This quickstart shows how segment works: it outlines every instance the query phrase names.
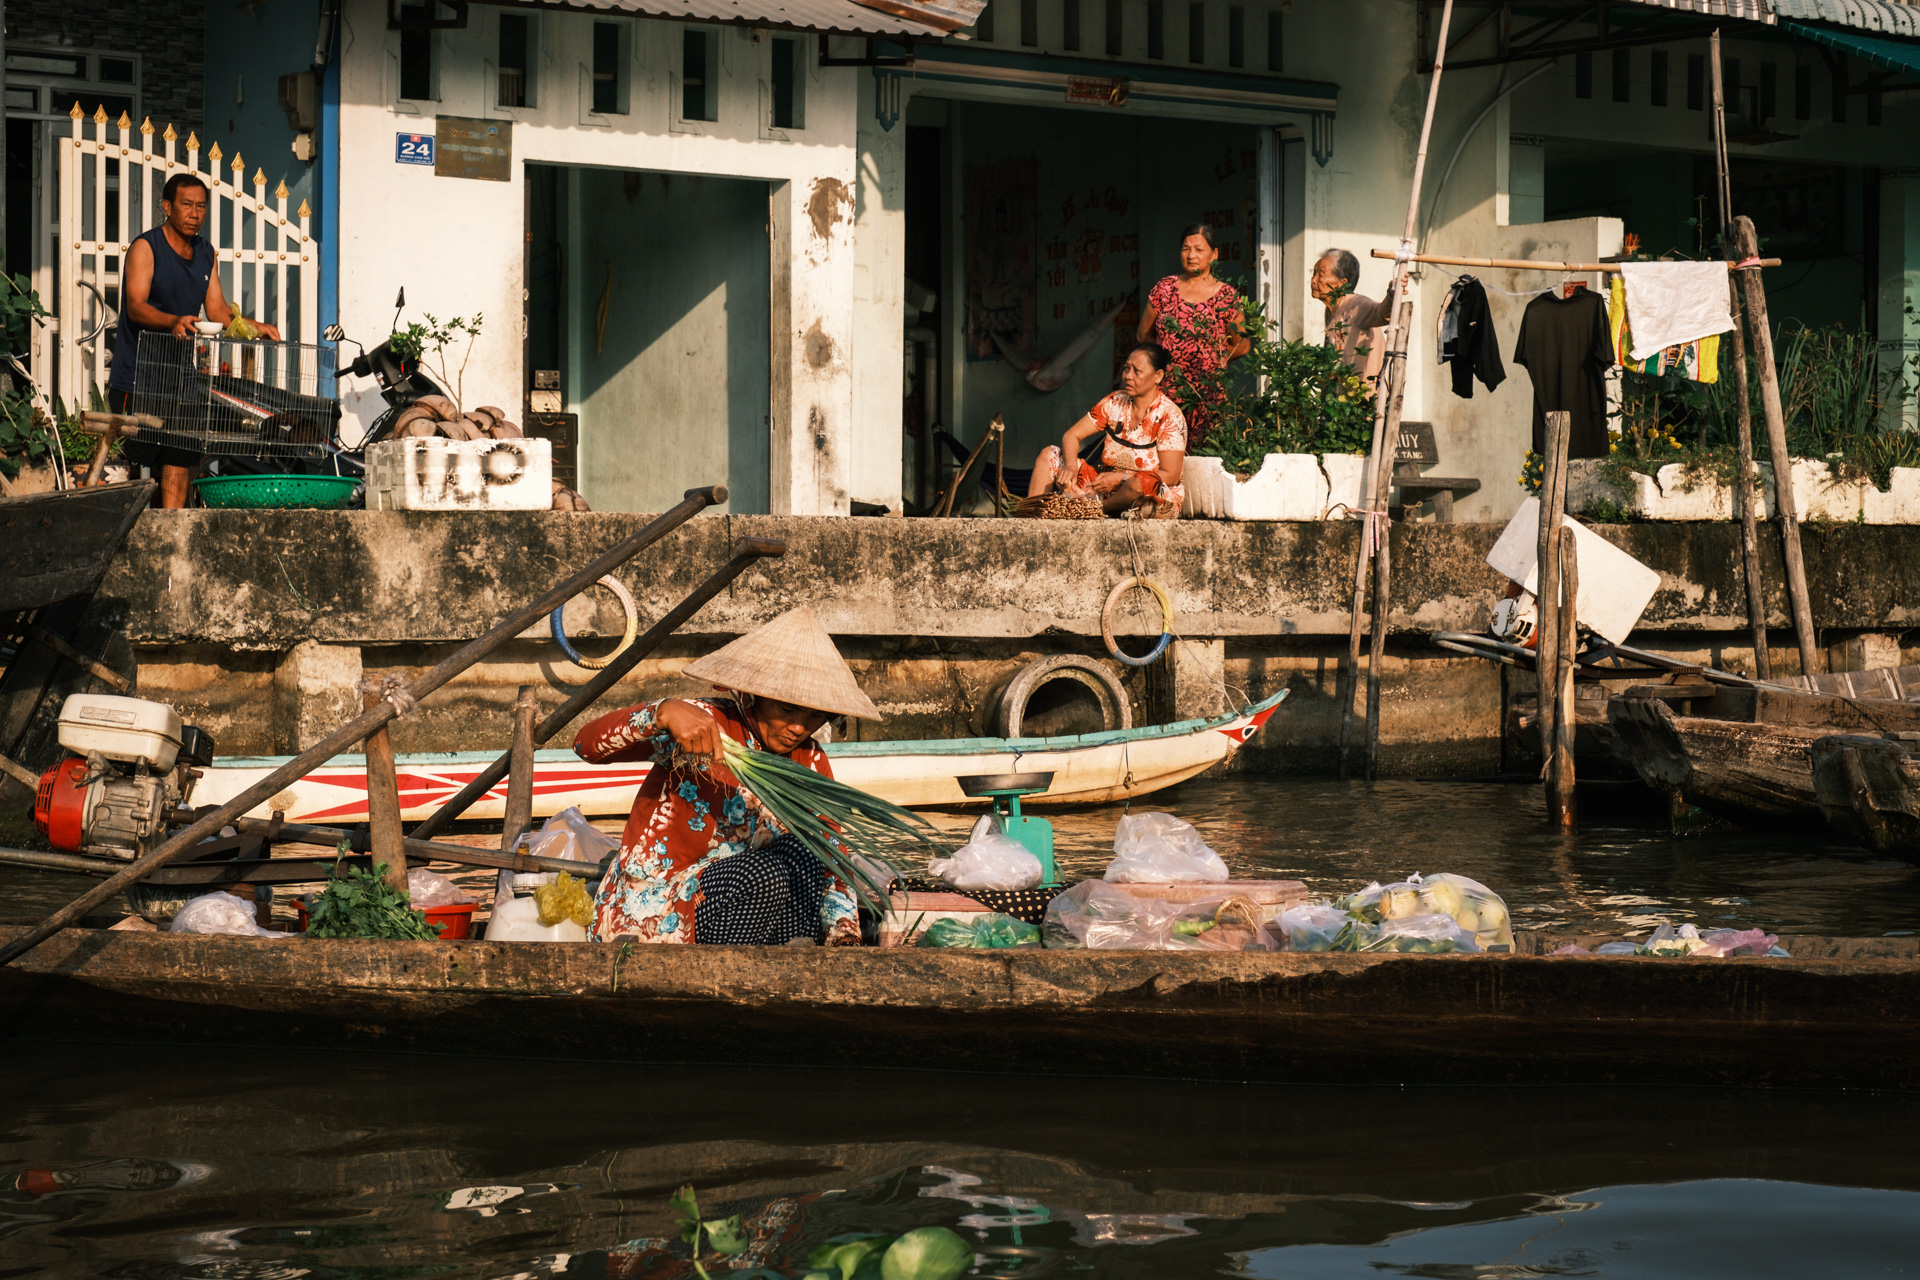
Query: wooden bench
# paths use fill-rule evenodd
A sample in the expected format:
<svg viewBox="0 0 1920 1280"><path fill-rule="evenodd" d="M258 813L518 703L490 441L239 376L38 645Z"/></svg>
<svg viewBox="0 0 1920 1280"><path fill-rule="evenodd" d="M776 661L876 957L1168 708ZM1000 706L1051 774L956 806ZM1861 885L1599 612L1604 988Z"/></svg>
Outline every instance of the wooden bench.
<svg viewBox="0 0 1920 1280"><path fill-rule="evenodd" d="M1438 465L1439 460L1433 428L1430 422L1401 422L1396 450L1393 482L1399 492L1399 499L1391 512L1392 519L1401 520L1430 500L1433 504L1436 522L1452 523L1454 500L1476 493L1482 485L1478 479L1433 476L1424 474L1426 468Z"/></svg>

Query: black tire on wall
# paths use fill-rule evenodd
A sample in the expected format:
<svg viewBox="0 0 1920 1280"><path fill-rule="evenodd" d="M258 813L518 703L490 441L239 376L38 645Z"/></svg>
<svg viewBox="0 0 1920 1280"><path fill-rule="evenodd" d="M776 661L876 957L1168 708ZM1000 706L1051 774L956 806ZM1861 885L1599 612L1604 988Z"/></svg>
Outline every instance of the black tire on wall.
<svg viewBox="0 0 1920 1280"><path fill-rule="evenodd" d="M990 717L991 728L999 737L1021 737L1029 705L1044 686L1060 682L1076 685L1088 692L1099 705L1104 730L1128 729L1132 727L1132 715L1129 697L1108 665L1095 659L1078 655L1055 655L1036 660L1020 670L998 695Z"/></svg>

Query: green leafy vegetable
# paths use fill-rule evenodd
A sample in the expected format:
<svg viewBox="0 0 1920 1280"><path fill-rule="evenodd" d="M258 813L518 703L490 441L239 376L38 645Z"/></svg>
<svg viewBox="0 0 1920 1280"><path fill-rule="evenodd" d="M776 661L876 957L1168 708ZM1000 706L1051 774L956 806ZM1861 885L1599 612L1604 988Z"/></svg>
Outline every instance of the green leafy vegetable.
<svg viewBox="0 0 1920 1280"><path fill-rule="evenodd" d="M736 1215L723 1219L708 1220L702 1224L709 1244L714 1251L724 1256L737 1256L747 1249L749 1243L741 1216Z"/></svg>
<svg viewBox="0 0 1920 1280"><path fill-rule="evenodd" d="M809 1266L824 1273L833 1280L864 1280L868 1277L877 1277L881 1258L884 1252L897 1239L889 1235L867 1235L832 1241L813 1250L809 1257Z"/></svg>
<svg viewBox="0 0 1920 1280"><path fill-rule="evenodd" d="M881 1280L954 1280L970 1268L974 1259L973 1249L966 1240L950 1229L936 1226L915 1229L899 1237L885 1253L881 1266Z"/></svg>
<svg viewBox="0 0 1920 1280"><path fill-rule="evenodd" d="M334 872L311 911L306 935L313 938L366 938L396 940L434 940L440 935L421 912L411 907L409 896L390 887L381 877L367 869L344 866L340 861L350 850L344 840L338 847Z"/></svg>

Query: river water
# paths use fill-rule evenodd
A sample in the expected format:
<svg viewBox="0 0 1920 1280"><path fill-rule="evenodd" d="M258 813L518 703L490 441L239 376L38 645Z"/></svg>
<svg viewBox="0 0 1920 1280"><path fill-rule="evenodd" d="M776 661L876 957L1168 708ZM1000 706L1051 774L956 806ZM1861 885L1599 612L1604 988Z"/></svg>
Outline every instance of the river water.
<svg viewBox="0 0 1920 1280"><path fill-rule="evenodd" d="M946 1225L978 1250L974 1277L1415 1277L1466 1280L1551 1276L1692 1280L1920 1275L1920 1098L1863 1093L1652 1089L1346 1089L789 1070L244 1052L9 1043L0 1048L0 1275L164 1278L690 1276L666 1198L691 1183L707 1216L745 1215L760 1276L799 1280L811 1248L839 1234ZM1463 872L1504 894L1519 925L1634 935L1666 920L1869 937L1920 930L1920 869L1804 838L1742 834L1683 838L1617 823L1592 803L1573 835L1546 829L1538 788L1486 783L1360 782L1234 777L1191 784L1151 800L1195 823L1237 876L1287 876L1327 894L1418 870ZM1061 865L1072 876L1098 874L1110 854L1117 809L1054 813ZM34 915L74 892L68 877L0 870L5 916ZM957 840L972 819L934 815Z"/></svg>

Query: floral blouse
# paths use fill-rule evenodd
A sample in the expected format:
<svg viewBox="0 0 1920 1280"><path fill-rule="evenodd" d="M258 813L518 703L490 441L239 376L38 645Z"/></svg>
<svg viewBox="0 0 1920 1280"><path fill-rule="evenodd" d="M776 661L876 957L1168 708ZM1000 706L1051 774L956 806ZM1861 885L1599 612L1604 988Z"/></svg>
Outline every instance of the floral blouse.
<svg viewBox="0 0 1920 1280"><path fill-rule="evenodd" d="M1153 338L1166 347L1181 372L1194 384L1197 395L1180 388L1195 444L1200 443L1213 425L1224 402L1224 390L1216 379L1227 366L1227 357L1236 340L1232 329L1240 317L1240 296L1234 286L1222 283L1213 295L1198 303L1188 302L1179 294L1179 276L1169 275L1158 282L1148 293L1148 304L1157 312Z"/></svg>
<svg viewBox="0 0 1920 1280"><path fill-rule="evenodd" d="M613 711L582 728L574 743L575 754L592 763L649 760L654 764L640 788L622 836L620 855L599 887L590 939L607 941L628 933L648 943L693 943L695 908L701 900L700 873L712 862L761 845L784 830L721 762L702 772L675 772L666 767L674 752L672 737L655 722L660 702ZM859 934L854 895L840 879L830 875L820 914L829 939ZM754 749L763 747L732 699L686 699L712 716L725 736ZM833 776L825 753L810 738L789 757L825 776Z"/></svg>

